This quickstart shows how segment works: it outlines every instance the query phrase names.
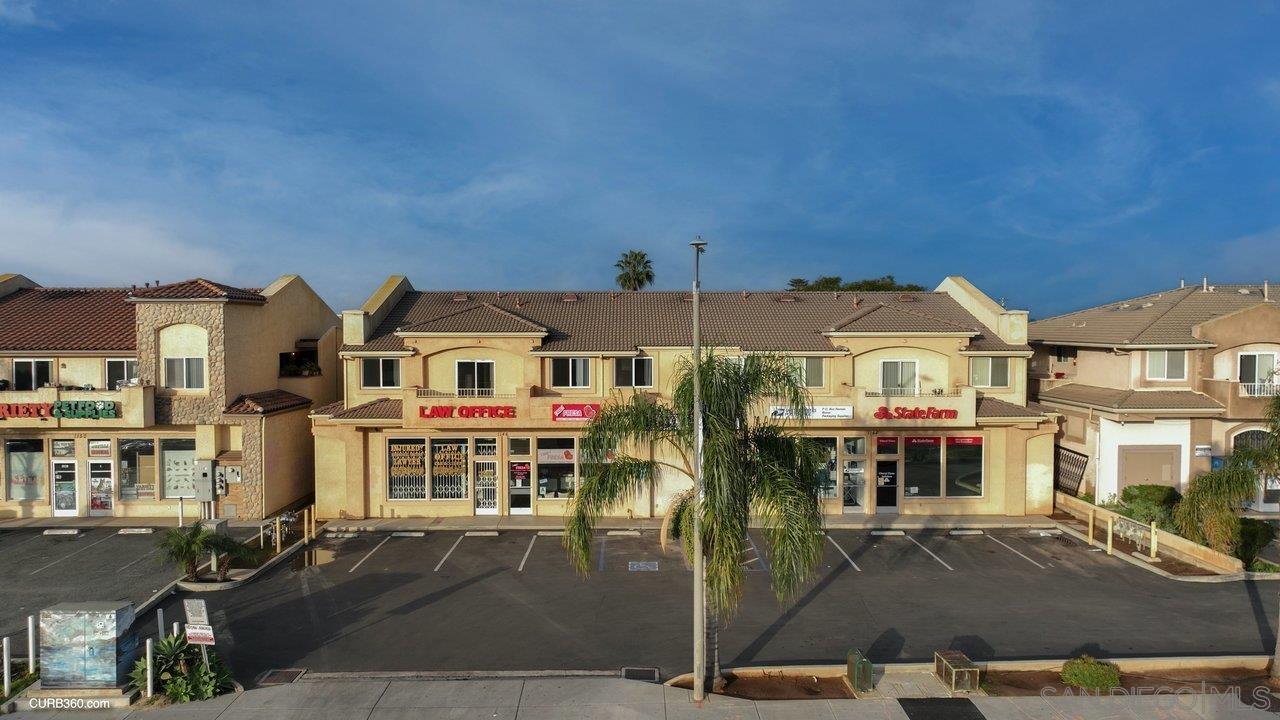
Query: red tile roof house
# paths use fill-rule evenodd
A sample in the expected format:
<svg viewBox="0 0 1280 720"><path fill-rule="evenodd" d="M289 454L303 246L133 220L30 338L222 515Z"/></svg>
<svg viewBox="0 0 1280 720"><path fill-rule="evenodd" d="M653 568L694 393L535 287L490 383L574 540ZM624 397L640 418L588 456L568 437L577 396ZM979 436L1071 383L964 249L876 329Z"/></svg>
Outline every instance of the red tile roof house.
<svg viewBox="0 0 1280 720"><path fill-rule="evenodd" d="M308 413L339 397L339 318L299 276L284 275L263 289L239 288L202 279L114 288L43 288L20 274L0 275L0 519L17 518L106 516L175 519L182 500L189 518L200 512L226 518L259 519L312 496L313 455ZM213 508L195 502L209 486Z"/></svg>
<svg viewBox="0 0 1280 720"><path fill-rule="evenodd" d="M1211 285L1206 281L1111 303L1029 323L1029 340L1035 351L1031 364L1032 396L1064 416L1059 442L1059 485L1103 498L1120 495L1125 487L1137 484L1163 484L1185 490L1190 479L1211 468L1214 457L1229 455L1234 447L1261 439L1267 405L1280 390L1276 371L1280 354L1280 307L1274 289L1267 285ZM1280 512L1280 478L1265 479L1252 506L1260 512Z"/></svg>

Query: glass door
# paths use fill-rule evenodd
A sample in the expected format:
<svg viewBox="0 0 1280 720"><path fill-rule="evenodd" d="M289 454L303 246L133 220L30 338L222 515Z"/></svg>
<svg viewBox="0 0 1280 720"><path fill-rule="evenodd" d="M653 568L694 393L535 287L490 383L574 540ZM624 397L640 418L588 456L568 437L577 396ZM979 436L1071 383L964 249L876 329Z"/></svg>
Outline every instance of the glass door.
<svg viewBox="0 0 1280 720"><path fill-rule="evenodd" d="M532 515L531 496L532 463L526 460L524 461L509 461L508 466L508 480L509 514L514 515Z"/></svg>
<svg viewBox="0 0 1280 720"><path fill-rule="evenodd" d="M89 464L90 516L109 516L113 514L114 492L114 481L112 467L112 463L108 461L91 461Z"/></svg>
<svg viewBox="0 0 1280 720"><path fill-rule="evenodd" d="M899 460L899 438L895 436L882 436L876 438L876 461L875 465L876 501L876 513L894 514L898 511Z"/></svg>
<svg viewBox="0 0 1280 720"><path fill-rule="evenodd" d="M475 479L475 514L480 515L498 515L498 477L497 440L493 438L476 438L475 445L474 475Z"/></svg>
<svg viewBox="0 0 1280 720"><path fill-rule="evenodd" d="M866 438L861 436L843 438L843 446L844 456L842 478L842 509L844 513L857 514L865 512L866 467Z"/></svg>
<svg viewBox="0 0 1280 720"><path fill-rule="evenodd" d="M76 516L78 512L77 481L77 462L73 461L56 461L52 462L53 486L53 516Z"/></svg>

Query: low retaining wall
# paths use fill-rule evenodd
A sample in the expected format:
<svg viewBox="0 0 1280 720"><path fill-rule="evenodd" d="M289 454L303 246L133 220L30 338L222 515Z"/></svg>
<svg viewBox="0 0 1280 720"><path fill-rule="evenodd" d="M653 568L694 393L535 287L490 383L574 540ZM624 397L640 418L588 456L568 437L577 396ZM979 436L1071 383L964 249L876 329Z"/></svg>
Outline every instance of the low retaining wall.
<svg viewBox="0 0 1280 720"><path fill-rule="evenodd" d="M1169 531L1157 528L1159 553L1190 564L1224 574L1240 573L1244 571L1243 562L1238 558L1217 551L1186 539ZM1115 523L1134 523L1130 519L1114 511L1097 506L1059 491L1055 491L1055 507L1086 523L1092 509L1096 522L1105 526L1109 517Z"/></svg>

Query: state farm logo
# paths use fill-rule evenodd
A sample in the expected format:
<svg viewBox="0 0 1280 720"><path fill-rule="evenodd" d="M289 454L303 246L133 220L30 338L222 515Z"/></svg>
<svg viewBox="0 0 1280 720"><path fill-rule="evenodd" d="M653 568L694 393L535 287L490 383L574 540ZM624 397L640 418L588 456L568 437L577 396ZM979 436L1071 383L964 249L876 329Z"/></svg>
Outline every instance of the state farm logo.
<svg viewBox="0 0 1280 720"><path fill-rule="evenodd" d="M918 407L911 408L907 407L900 407L890 408L886 406L880 406L872 416L878 420L921 420L926 419L953 420L958 418L958 410L939 408L931 406L926 408Z"/></svg>

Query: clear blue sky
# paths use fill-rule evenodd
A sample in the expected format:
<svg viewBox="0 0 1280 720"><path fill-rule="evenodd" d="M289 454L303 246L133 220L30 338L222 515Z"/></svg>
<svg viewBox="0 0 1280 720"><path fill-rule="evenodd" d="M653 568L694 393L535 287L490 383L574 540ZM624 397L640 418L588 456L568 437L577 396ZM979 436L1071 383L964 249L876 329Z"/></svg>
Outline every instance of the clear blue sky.
<svg viewBox="0 0 1280 720"><path fill-rule="evenodd" d="M339 310L359 303L386 274L405 273L421 288L596 288L612 286L612 264L623 249L644 248L654 260L659 289L687 283L689 239L698 232L711 242L704 284L719 289L782 287L793 276L885 274L931 286L948 274L964 274L992 295L1040 316L1209 275L1214 282L1280 280L1280 4L1183 2L707 2L703 3L183 2L0 0L0 271L20 271L45 284L123 284L201 276L253 286L284 272L300 272Z"/></svg>

